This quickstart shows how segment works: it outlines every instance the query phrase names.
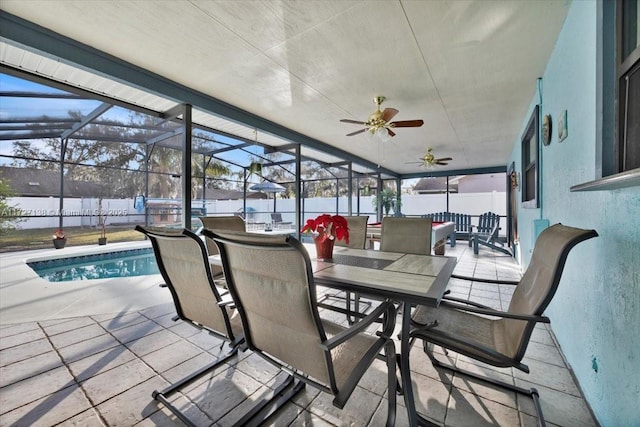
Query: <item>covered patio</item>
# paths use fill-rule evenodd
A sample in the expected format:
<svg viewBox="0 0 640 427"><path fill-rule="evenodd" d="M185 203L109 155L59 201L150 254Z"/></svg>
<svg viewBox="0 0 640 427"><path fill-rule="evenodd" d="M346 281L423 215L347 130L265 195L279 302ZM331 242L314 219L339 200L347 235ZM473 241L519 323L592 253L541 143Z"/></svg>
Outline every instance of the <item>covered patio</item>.
<svg viewBox="0 0 640 427"><path fill-rule="evenodd" d="M506 372L516 382L529 381L545 389L541 395L548 422L560 426L637 426L640 349L639 270L640 158L638 120L638 1L462 2L379 1L275 2L170 1L157 6L147 2L61 2L4 0L0 12L0 73L54 89L53 95L2 88L1 165L44 159L12 146L11 142L55 140L60 153L44 161L60 175L60 188L71 168L136 200L172 198L179 201L179 226L189 228L206 207L208 184L229 183L244 193L242 209L232 208L225 214L249 213L246 195L251 185L264 181L281 184L293 206L283 213L279 197L259 214L284 213L298 230L305 219L318 213L309 201L310 187L335 200L335 213L383 217L383 202L360 204L361 197L388 189L400 195L404 181L428 177L507 173L504 240L513 258L485 249L475 256L465 244L448 249L466 275L517 275L528 266L538 234L549 225L558 223L596 230L601 237L576 248L569 259L557 293L547 312L552 326L537 329L527 361L535 368L529 377ZM6 275L26 255L2 255L0 331L2 354L1 419L8 424L172 425L176 422L140 391L151 382L167 382L187 363L216 355L218 343L170 322L171 310L155 283L141 283L138 292L155 296L147 302L117 300L120 308L89 313L88 300L68 300L32 277L21 272ZM418 409L443 425L533 425L529 403L432 371L426 359L413 362L421 401ZM207 425L229 425L247 400L270 385L274 375L243 353L215 377L196 386L185 402ZM334 414L329 403L309 391L272 425L298 425L380 425L376 410L385 394L373 377L350 409ZM73 101L76 116L67 121L6 107L9 98L30 102L43 99ZM64 151L85 139L111 145L118 155L131 149L131 162L115 167L113 152L71 162ZM221 413L190 405L224 378L233 378L229 395L239 397ZM383 116L425 124L411 128L376 125L373 99L384 95ZM463 290L452 280L451 291L503 305L506 296L475 285ZM632 24L629 38L620 38L624 6ZM629 110L620 110L622 92L615 88L626 81ZM182 357L167 351L179 342L192 350ZM31 301L20 291L26 285L38 290ZM62 195L56 216L64 227L64 204ZM425 161L431 150L445 162ZM58 308L41 311L49 302L62 303ZM359 403L366 409L372 418L361 417ZM617 80L622 65L628 80ZM148 224L145 211L136 219ZM130 124L120 120L131 113Z"/></svg>
<svg viewBox="0 0 640 427"><path fill-rule="evenodd" d="M23 282L23 289L4 294L0 304L3 319L12 318L12 323L0 325L3 423L10 425L50 426L70 424L91 425L179 425L171 413L150 398L150 390L161 388L225 353L220 340L181 322L172 321L175 310L168 291L159 287L160 275L135 278L92 280L91 284L49 283L36 276L25 281L25 275L35 275L21 261L26 257L45 256L50 250L2 255L2 286ZM529 426L536 422L530 399L496 389L476 381L435 370L420 346L411 351L411 364L419 411L444 426L474 425ZM278 371L250 352L245 352L232 359L211 375L190 386L176 403L201 425L230 425L243 414L246 408L277 382ZM559 426L597 426L548 325L541 325L535 331L525 362L532 367L532 376L510 369L493 370L478 366L474 369L540 389L547 423ZM270 421L269 425L349 425L378 427L385 419L385 366L379 360L375 369L367 375L344 410L333 408L327 396L310 387L289 406ZM519 267L509 257L487 253L478 257L465 245L458 245L447 254L458 258L456 273L487 278L518 279ZM507 307L512 289L452 280L449 287L456 296L473 298L494 307ZM407 425L406 414L399 406L396 426ZM325 310L324 315L346 323L345 317ZM66 249L85 254L89 248L75 247ZM472 360L459 356L466 366L474 367Z"/></svg>

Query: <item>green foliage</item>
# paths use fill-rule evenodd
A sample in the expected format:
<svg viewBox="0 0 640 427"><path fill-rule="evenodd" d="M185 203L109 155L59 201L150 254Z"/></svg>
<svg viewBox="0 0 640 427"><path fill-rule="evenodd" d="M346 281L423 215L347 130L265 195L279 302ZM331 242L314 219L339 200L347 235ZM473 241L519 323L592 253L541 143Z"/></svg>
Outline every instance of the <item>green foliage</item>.
<svg viewBox="0 0 640 427"><path fill-rule="evenodd" d="M3 179L0 176L0 234L6 234L9 230L13 230L16 224L22 220L21 218L17 217L21 213L19 208L10 206L7 200L8 198L13 196L13 192L9 184L8 180Z"/></svg>
<svg viewBox="0 0 640 427"><path fill-rule="evenodd" d="M378 194L376 198L373 202L374 206L374 211L377 212L377 207L380 202L383 209L385 217L386 215L387 217L392 209L396 213L400 213L401 209L401 198L397 194L395 190L388 188L383 188Z"/></svg>
<svg viewBox="0 0 640 427"><path fill-rule="evenodd" d="M59 170L61 151L64 147L64 176L66 180L105 184L96 196L107 198L123 198L132 197L143 192L145 187L145 168L149 168L149 197L174 198L180 197L180 180L174 177L180 174L182 166L182 152L178 149L140 143L154 134L148 131L158 129L157 119L141 113L132 112L121 123L109 121L108 125L91 123L84 127L77 135L99 135L98 139L69 139L66 143L57 138L53 138L33 141L13 141L14 158L11 166L49 170ZM222 163L216 160L208 162L205 172L201 154L193 154L192 159L192 173L196 179L192 179L192 190L195 194L195 188L206 173L208 179L231 174L230 169ZM201 145L202 136L196 133L194 137L194 150ZM81 121L82 113L70 111L68 117Z"/></svg>

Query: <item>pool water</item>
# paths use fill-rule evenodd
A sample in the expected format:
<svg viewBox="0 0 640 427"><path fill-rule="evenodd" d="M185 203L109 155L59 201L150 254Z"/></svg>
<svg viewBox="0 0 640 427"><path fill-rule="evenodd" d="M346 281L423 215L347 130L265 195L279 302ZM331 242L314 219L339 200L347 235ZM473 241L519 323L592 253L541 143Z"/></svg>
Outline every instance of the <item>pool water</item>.
<svg viewBox="0 0 640 427"><path fill-rule="evenodd" d="M51 282L73 281L119 277L124 277L159 274L156 260L152 248L142 248L144 249L127 250L107 253L33 262L28 264L39 276Z"/></svg>

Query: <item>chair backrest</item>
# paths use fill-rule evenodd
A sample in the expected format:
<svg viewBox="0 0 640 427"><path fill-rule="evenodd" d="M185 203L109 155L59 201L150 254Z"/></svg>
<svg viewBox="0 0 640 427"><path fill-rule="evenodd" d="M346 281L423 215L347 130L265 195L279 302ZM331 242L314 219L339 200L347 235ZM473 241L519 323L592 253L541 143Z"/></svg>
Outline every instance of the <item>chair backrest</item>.
<svg viewBox="0 0 640 427"><path fill-rule="evenodd" d="M282 215L281 213L271 213L271 219L273 223L278 223L283 222Z"/></svg>
<svg viewBox="0 0 640 427"><path fill-rule="evenodd" d="M334 246L342 246L357 249L365 249L367 224L369 216L346 216L344 217L347 221L349 230L349 243L347 244L345 240L335 240Z"/></svg>
<svg viewBox="0 0 640 427"><path fill-rule="evenodd" d="M309 256L298 240L289 236L216 231L212 233L204 229L205 234L214 239L219 246L227 283L242 320L246 342L250 349L274 358L295 369L313 377L335 390L335 382L330 354L319 346L326 338L316 303L316 292Z"/></svg>
<svg viewBox="0 0 640 427"><path fill-rule="evenodd" d="M450 221L450 216L452 215L448 212L440 212L436 213L431 213L422 215L423 218L430 218L434 221L439 222L446 222Z"/></svg>
<svg viewBox="0 0 640 427"><path fill-rule="evenodd" d="M215 230L245 231L245 223L242 217L235 215L230 215L228 216L204 216L200 217L204 229ZM214 241L206 237L205 241L207 249L209 255L215 255L219 253L217 246ZM218 266L212 266L213 272L216 276L222 273L222 268Z"/></svg>
<svg viewBox="0 0 640 427"><path fill-rule="evenodd" d="M431 243L432 221L430 218L406 218L384 217L382 222L380 251L399 252L415 254L427 255L431 254Z"/></svg>
<svg viewBox="0 0 640 427"><path fill-rule="evenodd" d="M582 241L598 236L596 230L581 229L559 224L555 224L542 232L537 238L530 263L513 294L508 311L514 313L536 315L542 315L552 299L558 287L567 257L572 248ZM512 319L501 319L504 324L505 335L514 353L513 358L520 361L524 355L531 334L535 325L534 322L524 322Z"/></svg>
<svg viewBox="0 0 640 427"><path fill-rule="evenodd" d="M477 228L477 232L483 234L488 234L491 238L495 238L498 234L500 218L499 215L492 212L486 212L480 215Z"/></svg>
<svg viewBox="0 0 640 427"><path fill-rule="evenodd" d="M458 232L469 232L471 229L471 215L467 214L455 213L450 213L450 221L455 222L456 225L454 229Z"/></svg>
<svg viewBox="0 0 640 427"><path fill-rule="evenodd" d="M178 316L183 320L204 327L220 337L230 340L234 340L236 335L241 332L240 323L235 323L231 321L232 310L227 307L222 307L218 304L222 300L219 290L215 285L209 265L206 249L202 239L191 231L184 229L177 231L158 231L136 226L136 230L144 234L150 239L160 272L172 296Z"/></svg>

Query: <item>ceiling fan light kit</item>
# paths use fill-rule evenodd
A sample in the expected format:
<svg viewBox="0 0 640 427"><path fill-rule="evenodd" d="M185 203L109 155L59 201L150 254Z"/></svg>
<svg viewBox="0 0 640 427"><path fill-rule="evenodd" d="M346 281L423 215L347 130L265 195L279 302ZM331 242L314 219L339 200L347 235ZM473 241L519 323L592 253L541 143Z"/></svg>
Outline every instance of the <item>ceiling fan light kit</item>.
<svg viewBox="0 0 640 427"><path fill-rule="evenodd" d="M440 166L445 166L449 164L447 162L452 160L452 157L436 158L432 152L432 148L429 147L426 154L420 158L420 162L409 162L406 164L417 163L426 168L432 168L437 165Z"/></svg>
<svg viewBox="0 0 640 427"><path fill-rule="evenodd" d="M397 135L391 128L404 127L419 127L423 125L423 120L391 121L399 111L393 108L386 108L382 111L379 106L387 99L383 96L376 96L373 100L376 105L376 110L369 118L366 122L347 119L340 120L341 122L364 125L363 129L347 134L347 136L351 136L366 132L372 139L384 142Z"/></svg>

